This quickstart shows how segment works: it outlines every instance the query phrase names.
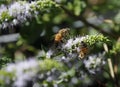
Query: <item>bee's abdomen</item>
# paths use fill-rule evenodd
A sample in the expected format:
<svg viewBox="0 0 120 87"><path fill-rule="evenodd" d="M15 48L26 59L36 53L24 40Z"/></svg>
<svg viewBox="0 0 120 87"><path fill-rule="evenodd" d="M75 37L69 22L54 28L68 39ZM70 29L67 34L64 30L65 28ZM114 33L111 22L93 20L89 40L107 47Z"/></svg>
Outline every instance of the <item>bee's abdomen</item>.
<svg viewBox="0 0 120 87"><path fill-rule="evenodd" d="M55 37L55 42L60 42L62 39L62 35L60 34L56 34Z"/></svg>

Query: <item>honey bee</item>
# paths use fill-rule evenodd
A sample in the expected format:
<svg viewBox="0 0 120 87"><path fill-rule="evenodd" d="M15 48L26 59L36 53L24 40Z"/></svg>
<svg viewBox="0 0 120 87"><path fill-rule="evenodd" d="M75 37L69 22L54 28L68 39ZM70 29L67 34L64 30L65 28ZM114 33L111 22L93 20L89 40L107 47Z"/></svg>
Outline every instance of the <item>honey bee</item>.
<svg viewBox="0 0 120 87"><path fill-rule="evenodd" d="M80 46L80 50L79 55L80 59L83 59L88 52L88 47L86 43L82 41Z"/></svg>
<svg viewBox="0 0 120 87"><path fill-rule="evenodd" d="M60 41L64 41L63 40L69 33L69 29L68 28L64 28L60 30L59 30L57 34L55 36L54 41L57 43L62 42Z"/></svg>

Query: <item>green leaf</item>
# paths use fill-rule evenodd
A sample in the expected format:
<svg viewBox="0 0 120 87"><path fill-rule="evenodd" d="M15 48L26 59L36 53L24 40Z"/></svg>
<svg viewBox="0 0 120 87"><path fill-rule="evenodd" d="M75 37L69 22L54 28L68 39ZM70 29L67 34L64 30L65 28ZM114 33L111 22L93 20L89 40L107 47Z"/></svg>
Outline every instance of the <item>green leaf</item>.
<svg viewBox="0 0 120 87"><path fill-rule="evenodd" d="M79 16L81 11L81 1L79 0L74 0L74 14L77 16Z"/></svg>

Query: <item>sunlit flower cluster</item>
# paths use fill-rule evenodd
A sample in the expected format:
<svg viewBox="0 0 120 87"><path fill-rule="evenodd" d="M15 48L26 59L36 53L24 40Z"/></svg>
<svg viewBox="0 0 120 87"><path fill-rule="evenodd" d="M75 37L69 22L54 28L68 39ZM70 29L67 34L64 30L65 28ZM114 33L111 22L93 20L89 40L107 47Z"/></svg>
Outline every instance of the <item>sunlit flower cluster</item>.
<svg viewBox="0 0 120 87"><path fill-rule="evenodd" d="M55 79L59 79L57 78L60 74L60 72L57 68L58 66L59 70L61 66L62 67L60 64L55 61L52 61L48 59L49 60L39 61L35 59L31 58L31 59L24 61L13 63L8 64L7 67L3 68L2 71L1 71L0 70L0 74L2 74L1 72L2 72L5 71L3 72L8 73L8 76L1 75L0 77L0 81L5 81L4 82L4 83L12 86L13 87L26 87L30 84L33 85L37 83L37 82L42 83L45 79L47 82L51 82L55 80ZM41 82L38 81L40 80ZM1 85L1 82L0 83Z"/></svg>
<svg viewBox="0 0 120 87"><path fill-rule="evenodd" d="M55 6L55 3L51 2L53 1L47 0L37 0L39 1L34 1L30 3L31 2L21 1L16 2L9 4L11 5L5 6L7 5L1 5L0 8L0 29L10 28L19 24L19 25L29 21L31 18L38 16L38 15L40 12L40 11L44 10L49 11L47 10L51 8L49 7Z"/></svg>
<svg viewBox="0 0 120 87"><path fill-rule="evenodd" d="M4 28L2 29L9 27L16 26L14 25L25 23L23 22L27 21L27 18L31 18L32 16L31 12L29 11L31 11L30 4L26 2L14 2L14 3L8 6L2 5L0 9L1 10L2 8L2 12L0 14L1 26L0 24L1 27L0 28Z"/></svg>
<svg viewBox="0 0 120 87"><path fill-rule="evenodd" d="M61 48L64 53L66 53L66 55L72 58L74 58L78 57L78 55L81 49L80 46L81 48L81 42L82 42L89 37L88 36L88 35L84 36L80 36L73 38L68 39L66 43L63 43Z"/></svg>

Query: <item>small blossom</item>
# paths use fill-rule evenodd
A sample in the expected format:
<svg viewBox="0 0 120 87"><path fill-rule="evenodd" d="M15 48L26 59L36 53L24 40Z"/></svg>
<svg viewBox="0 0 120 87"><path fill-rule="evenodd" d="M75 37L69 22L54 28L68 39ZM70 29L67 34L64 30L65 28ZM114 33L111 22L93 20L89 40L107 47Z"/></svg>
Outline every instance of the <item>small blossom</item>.
<svg viewBox="0 0 120 87"><path fill-rule="evenodd" d="M24 79L20 79L16 81L15 81L13 85L13 87L25 87L26 83L22 80Z"/></svg>
<svg viewBox="0 0 120 87"><path fill-rule="evenodd" d="M100 71L100 69L105 63L103 56L103 54L99 55L98 56L96 55L89 56L87 60L86 58L83 62L85 66L90 73L95 74L96 71Z"/></svg>
<svg viewBox="0 0 120 87"><path fill-rule="evenodd" d="M48 52L46 54L46 58L51 58L51 57L53 54L54 53L53 50L48 50Z"/></svg>
<svg viewBox="0 0 120 87"><path fill-rule="evenodd" d="M67 49L72 49L73 41L73 39L69 39L65 45L62 46Z"/></svg>
<svg viewBox="0 0 120 87"><path fill-rule="evenodd" d="M17 19L14 19L13 21L13 25L17 25L19 23Z"/></svg>

